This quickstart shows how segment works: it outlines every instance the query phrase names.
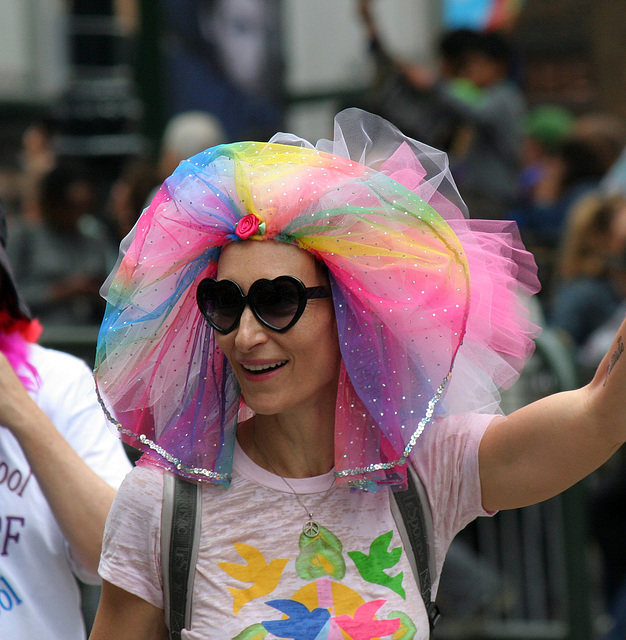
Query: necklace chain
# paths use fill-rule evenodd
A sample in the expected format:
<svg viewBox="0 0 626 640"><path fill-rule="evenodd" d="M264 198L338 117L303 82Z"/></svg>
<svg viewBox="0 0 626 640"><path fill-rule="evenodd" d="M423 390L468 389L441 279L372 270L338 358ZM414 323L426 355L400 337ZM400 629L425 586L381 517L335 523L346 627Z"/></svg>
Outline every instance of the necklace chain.
<svg viewBox="0 0 626 640"><path fill-rule="evenodd" d="M320 531L320 525L313 517L313 511L309 510L301 499L299 495L294 489L284 476L281 475L260 448L256 440L256 434L253 434L253 442L257 450L263 459L274 473L284 482L296 499L299 505L304 509L308 516L308 520L304 525L302 530L304 535L310 538L316 538ZM334 477L331 484L325 492L315 508L316 511L329 495L335 487Z"/></svg>

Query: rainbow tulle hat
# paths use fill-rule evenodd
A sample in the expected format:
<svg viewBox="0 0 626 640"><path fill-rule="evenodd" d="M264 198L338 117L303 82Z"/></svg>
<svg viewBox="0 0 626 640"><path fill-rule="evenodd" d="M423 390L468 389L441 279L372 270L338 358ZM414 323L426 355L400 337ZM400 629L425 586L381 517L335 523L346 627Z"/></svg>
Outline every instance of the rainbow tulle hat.
<svg viewBox="0 0 626 640"><path fill-rule="evenodd" d="M536 328L528 319L523 297L538 290L534 260L523 248L513 222L469 219L449 171L445 154L408 138L385 120L355 108L336 115L334 140L320 140L315 146L291 134L278 134L268 142L244 142L217 146L184 161L164 183L121 247L118 264L102 289L108 304L99 336L95 375L102 403L127 443L145 452L140 464L158 464L192 479L229 483L237 421L247 411L236 378L196 304L196 286L204 277L215 276L221 248L232 241L288 242L312 253L328 266L342 356L335 430L335 471L338 481L373 491L380 482L402 487L406 479L405 465L420 436L440 418L468 411L497 412L500 388L512 384L532 351Z"/></svg>

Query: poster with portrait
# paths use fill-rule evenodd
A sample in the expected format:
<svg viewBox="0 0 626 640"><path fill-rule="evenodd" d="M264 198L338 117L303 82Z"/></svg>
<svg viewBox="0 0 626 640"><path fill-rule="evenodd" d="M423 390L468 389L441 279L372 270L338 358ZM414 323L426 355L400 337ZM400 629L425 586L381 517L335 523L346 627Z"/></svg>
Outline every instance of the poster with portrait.
<svg viewBox="0 0 626 640"><path fill-rule="evenodd" d="M280 128L282 119L283 65L280 37L280 0L161 0L163 27L162 53L164 61L167 111L169 115L191 110L202 110L210 112L220 120L229 140L266 139Z"/></svg>

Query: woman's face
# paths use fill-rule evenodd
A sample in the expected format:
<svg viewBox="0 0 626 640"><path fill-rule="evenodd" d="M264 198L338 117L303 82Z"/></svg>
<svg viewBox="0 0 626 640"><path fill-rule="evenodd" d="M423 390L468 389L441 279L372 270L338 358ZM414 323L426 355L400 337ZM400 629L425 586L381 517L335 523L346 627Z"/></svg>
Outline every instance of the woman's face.
<svg viewBox="0 0 626 640"><path fill-rule="evenodd" d="M273 415L311 407L315 409L330 404L334 409L340 360L340 354L332 298L310 299L302 316L293 327L283 333L271 330L258 321L248 306L244 309L238 326L226 335L216 333L216 341L228 359L239 381L246 404L258 414ZM231 243L223 249L218 265L217 280L227 279L236 282L246 295L251 284L261 278L273 279L284 274L298 277L308 287L328 285L312 255L296 247L271 241L246 241Z"/></svg>

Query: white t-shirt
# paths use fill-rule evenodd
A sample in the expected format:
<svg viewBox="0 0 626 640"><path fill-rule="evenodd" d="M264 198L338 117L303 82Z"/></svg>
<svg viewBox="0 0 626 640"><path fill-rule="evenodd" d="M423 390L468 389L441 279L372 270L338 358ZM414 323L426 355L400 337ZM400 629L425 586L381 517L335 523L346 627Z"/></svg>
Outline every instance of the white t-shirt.
<svg viewBox="0 0 626 640"><path fill-rule="evenodd" d="M80 607L80 596L74 573L85 582L97 584L98 576L88 573L72 559L70 551L42 492L17 441L7 429L0 428L0 638L14 640L48 639L79 640L86 638ZM96 396L92 373L84 362L70 355L34 345L30 359L41 379L40 389L30 394L64 437L87 464L110 485L117 488L131 467L120 441L110 431Z"/></svg>
<svg viewBox="0 0 626 640"><path fill-rule="evenodd" d="M300 533L308 514L281 478L260 468L237 446L235 452L232 485L228 488L203 484L202 533L194 584L192 626L182 634L186 640L273 638L343 640L349 638L428 638L428 623L425 608L408 562L390 510L390 491L384 487L374 494L338 487L326 495L333 474L304 479L289 479L289 483L322 528L321 535L311 541ZM160 559L160 523L162 499L163 471L148 466L135 468L120 488L107 522L100 569L101 577L162 609L163 605ZM437 571L439 575L448 546L456 533L478 515L483 515L478 469L478 445L492 417L475 415L462 420L450 420L433 428L420 444L415 463L429 495L434 518Z"/></svg>

